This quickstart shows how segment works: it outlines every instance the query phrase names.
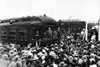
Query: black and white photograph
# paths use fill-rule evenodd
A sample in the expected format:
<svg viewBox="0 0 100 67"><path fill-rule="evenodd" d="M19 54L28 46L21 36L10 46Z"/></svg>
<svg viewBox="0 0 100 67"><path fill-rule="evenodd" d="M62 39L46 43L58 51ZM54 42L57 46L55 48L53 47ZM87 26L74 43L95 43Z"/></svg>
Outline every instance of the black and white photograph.
<svg viewBox="0 0 100 67"><path fill-rule="evenodd" d="M0 0L0 67L100 67L100 0Z"/></svg>

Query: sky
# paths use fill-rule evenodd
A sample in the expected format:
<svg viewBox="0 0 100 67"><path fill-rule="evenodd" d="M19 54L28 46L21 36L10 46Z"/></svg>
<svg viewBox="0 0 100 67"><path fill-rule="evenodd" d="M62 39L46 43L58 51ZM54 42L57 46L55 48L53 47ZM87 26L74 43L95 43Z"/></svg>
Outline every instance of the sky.
<svg viewBox="0 0 100 67"><path fill-rule="evenodd" d="M78 19L76 18L86 21L98 21L98 20L100 17L100 0L0 0L0 17L1 21L3 19L15 18L19 17L34 16L42 15L46 14L46 15L55 19L56 20L63 19L67 19L71 18L72 19Z"/></svg>

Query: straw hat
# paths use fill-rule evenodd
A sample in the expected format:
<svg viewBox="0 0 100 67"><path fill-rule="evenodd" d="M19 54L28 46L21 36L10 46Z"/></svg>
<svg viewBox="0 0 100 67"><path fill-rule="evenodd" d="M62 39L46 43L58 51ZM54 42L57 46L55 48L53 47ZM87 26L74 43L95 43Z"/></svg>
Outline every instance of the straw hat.
<svg viewBox="0 0 100 67"><path fill-rule="evenodd" d="M4 59L8 59L8 55L7 54L3 54L2 57Z"/></svg>

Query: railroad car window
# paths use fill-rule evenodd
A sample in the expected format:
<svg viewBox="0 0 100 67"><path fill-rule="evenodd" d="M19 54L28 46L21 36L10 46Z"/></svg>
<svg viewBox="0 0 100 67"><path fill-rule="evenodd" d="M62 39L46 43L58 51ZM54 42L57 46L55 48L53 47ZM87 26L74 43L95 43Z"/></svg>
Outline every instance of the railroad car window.
<svg viewBox="0 0 100 67"><path fill-rule="evenodd" d="M1 39L7 39L7 30L4 28L2 28L1 31Z"/></svg>
<svg viewBox="0 0 100 67"><path fill-rule="evenodd" d="M27 41L27 30L25 29L21 29L19 32L19 40L23 41Z"/></svg>
<svg viewBox="0 0 100 67"><path fill-rule="evenodd" d="M11 29L9 33L10 35L10 40L16 40L16 29Z"/></svg>

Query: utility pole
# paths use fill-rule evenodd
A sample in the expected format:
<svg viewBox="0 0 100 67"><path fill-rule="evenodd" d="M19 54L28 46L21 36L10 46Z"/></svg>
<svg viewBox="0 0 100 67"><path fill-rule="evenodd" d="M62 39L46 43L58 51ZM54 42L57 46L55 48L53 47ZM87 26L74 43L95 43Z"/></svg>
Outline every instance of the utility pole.
<svg viewBox="0 0 100 67"><path fill-rule="evenodd" d="M88 22L86 22L85 31L85 40L88 41Z"/></svg>
<svg viewBox="0 0 100 67"><path fill-rule="evenodd" d="M100 41L100 18L98 21L99 25L98 36L98 41Z"/></svg>

